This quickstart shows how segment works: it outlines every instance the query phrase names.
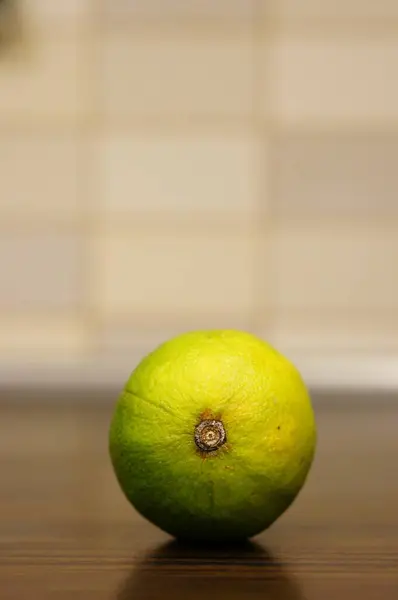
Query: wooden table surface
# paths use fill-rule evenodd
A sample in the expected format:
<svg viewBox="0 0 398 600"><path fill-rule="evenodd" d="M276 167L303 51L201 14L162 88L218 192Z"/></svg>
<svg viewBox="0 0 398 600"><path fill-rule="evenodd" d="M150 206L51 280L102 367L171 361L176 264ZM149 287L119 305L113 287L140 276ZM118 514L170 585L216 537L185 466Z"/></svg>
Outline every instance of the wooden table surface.
<svg viewBox="0 0 398 600"><path fill-rule="evenodd" d="M398 400L370 393L365 399L338 394L334 397L313 395L319 434L317 457L306 486L290 510L268 530L243 547L198 548L182 547L136 514L123 497L113 475L107 453L107 433L114 394L108 392L83 394L72 390L68 395L54 391L41 394L3 392L0 397L0 600L94 599L99 600L220 600L281 599L294 600L398 600Z"/></svg>

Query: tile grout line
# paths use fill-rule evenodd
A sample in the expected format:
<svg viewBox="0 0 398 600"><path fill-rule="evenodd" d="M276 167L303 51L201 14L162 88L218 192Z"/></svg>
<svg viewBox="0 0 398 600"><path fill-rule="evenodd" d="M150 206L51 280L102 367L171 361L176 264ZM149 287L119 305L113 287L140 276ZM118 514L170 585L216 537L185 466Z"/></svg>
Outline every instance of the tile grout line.
<svg viewBox="0 0 398 600"><path fill-rule="evenodd" d="M342 35L359 37L364 35L377 37L390 35L395 37L398 31L398 17L388 18L343 18L339 19L327 18L306 18L286 19L261 15L259 11L257 0L253 0L257 6L255 10L257 15L256 24L256 29L267 34L312 35L318 36L327 35L334 35L337 39ZM223 17L181 17L152 19L133 16L129 16L124 19L110 19L109 35L126 35L134 33L141 35L155 34L165 36L172 35L177 33L181 38L197 34L213 36L222 36L226 38L252 29L252 18L243 19ZM94 25L93 30L102 29L104 16L102 14L102 19Z"/></svg>
<svg viewBox="0 0 398 600"><path fill-rule="evenodd" d="M254 184L254 206L253 217L255 221L255 232L253 244L253 292L252 327L254 333L260 334L260 328L265 329L271 325L271 315L267 307L267 316L263 316L264 308L264 280L268 276L267 267L264 263L264 239L270 230L268 222L265 217L264 203L268 203L269 199L267 193L268 164L265 155L265 139L269 129L264 125L259 127L264 111L265 96L264 91L270 82L268 78L264 87L264 73L262 41L263 32L261 24L257 18L261 10L261 4L259 0L254 0L253 29L253 91L252 124L255 134L255 142L253 172ZM267 100L267 113L269 113L268 98ZM264 169L266 173L264 178Z"/></svg>
<svg viewBox="0 0 398 600"><path fill-rule="evenodd" d="M309 135L324 136L384 136L388 138L396 138L398 133L398 117L381 119L371 117L359 120L352 118L334 120L325 115L322 119L300 120L293 122L283 120L276 116L272 117L258 113L255 121L253 115L229 117L214 113L206 115L194 114L176 117L172 115L126 115L119 119L99 117L95 124L95 132L112 131L127 133L151 134L156 133L160 137L172 134L178 137L182 134L239 135L248 131L256 132L259 128L268 132L272 127L273 132L283 135L299 135L304 133ZM0 114L0 135L4 136L25 135L38 135L47 136L68 133L75 128L80 132L90 134L93 130L93 121L97 119L93 114L70 118L42 119L42 117L27 122L15 117L2 122Z"/></svg>
<svg viewBox="0 0 398 600"><path fill-rule="evenodd" d="M255 221L259 214L256 206L251 221L244 222L239 215L227 218L222 212L209 214L205 212L195 211L183 216L177 211L160 212L155 215L151 212L137 211L128 213L123 211L117 214L105 214L104 218L87 212L79 217L52 217L48 218L37 213L20 219L16 218L14 214L0 211L0 232L14 234L33 233L48 234L56 232L80 232L90 234L110 232L115 233L135 232L147 234L155 234L165 230L165 224L168 228L166 235L181 233L191 234L196 231L199 235L212 234L221 231L232 236L264 231L264 225ZM310 232L322 230L338 233L349 230L355 233L388 231L395 232L398 227L398 214L392 214L379 217L370 213L364 216L348 215L326 217L306 215L302 217L273 217L272 222L273 226L282 227L286 229L298 228Z"/></svg>
<svg viewBox="0 0 398 600"><path fill-rule="evenodd" d="M85 31L87 51L84 58L89 66L89 76L86 81L80 81L83 92L86 96L87 108L87 118L82 123L79 131L80 151L79 161L80 193L82 209L80 215L80 227L84 248L81 277L82 295L82 322L87 335L87 356L91 361L98 351L98 337L100 326L100 320L98 307L94 306L96 273L95 254L96 239L98 234L99 210L96 194L95 137L101 125L101 116L99 112L99 46L102 40L101 33L97 26L100 8L96 0L91 0L90 11Z"/></svg>

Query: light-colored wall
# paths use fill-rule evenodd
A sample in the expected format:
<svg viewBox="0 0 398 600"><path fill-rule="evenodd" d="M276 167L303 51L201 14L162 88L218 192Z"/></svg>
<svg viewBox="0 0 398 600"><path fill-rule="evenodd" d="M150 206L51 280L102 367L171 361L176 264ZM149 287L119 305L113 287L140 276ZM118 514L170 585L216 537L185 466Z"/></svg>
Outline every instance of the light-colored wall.
<svg viewBox="0 0 398 600"><path fill-rule="evenodd" d="M394 0L263 0L111 0L21 0L20 42L0 50L0 380L122 378L142 353L172 334L187 329L207 327L238 327L261 334L302 365L308 378L325 377L338 382L350 360L362 365L355 377L368 373L377 359L391 378L386 361L398 352L398 2Z"/></svg>

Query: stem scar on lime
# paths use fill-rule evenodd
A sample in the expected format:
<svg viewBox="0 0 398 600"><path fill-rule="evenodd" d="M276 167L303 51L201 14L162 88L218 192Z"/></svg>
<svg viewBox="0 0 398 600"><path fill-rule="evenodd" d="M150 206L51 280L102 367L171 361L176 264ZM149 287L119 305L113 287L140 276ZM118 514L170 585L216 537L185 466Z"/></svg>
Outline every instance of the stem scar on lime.
<svg viewBox="0 0 398 600"><path fill-rule="evenodd" d="M200 422L195 428L194 437L197 447L203 452L209 453L217 450L226 443L226 433L222 421L205 419Z"/></svg>

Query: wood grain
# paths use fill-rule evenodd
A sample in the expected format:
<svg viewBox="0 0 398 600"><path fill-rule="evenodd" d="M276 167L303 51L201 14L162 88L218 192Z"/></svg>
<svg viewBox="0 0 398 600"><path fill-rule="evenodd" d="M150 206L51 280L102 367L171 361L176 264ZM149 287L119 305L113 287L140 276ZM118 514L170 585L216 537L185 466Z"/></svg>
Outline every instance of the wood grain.
<svg viewBox="0 0 398 600"><path fill-rule="evenodd" d="M373 398L349 398L343 394L326 398L313 394L319 433L318 451L311 474L304 489L291 509L268 531L241 547L181 546L143 519L127 504L116 483L107 454L107 433L115 392L66 393L55 391L40 394L3 392L0 396L0 600L94 599L135 600L221 600L256 599L285 600L398 600L398 401L375 394Z"/></svg>

